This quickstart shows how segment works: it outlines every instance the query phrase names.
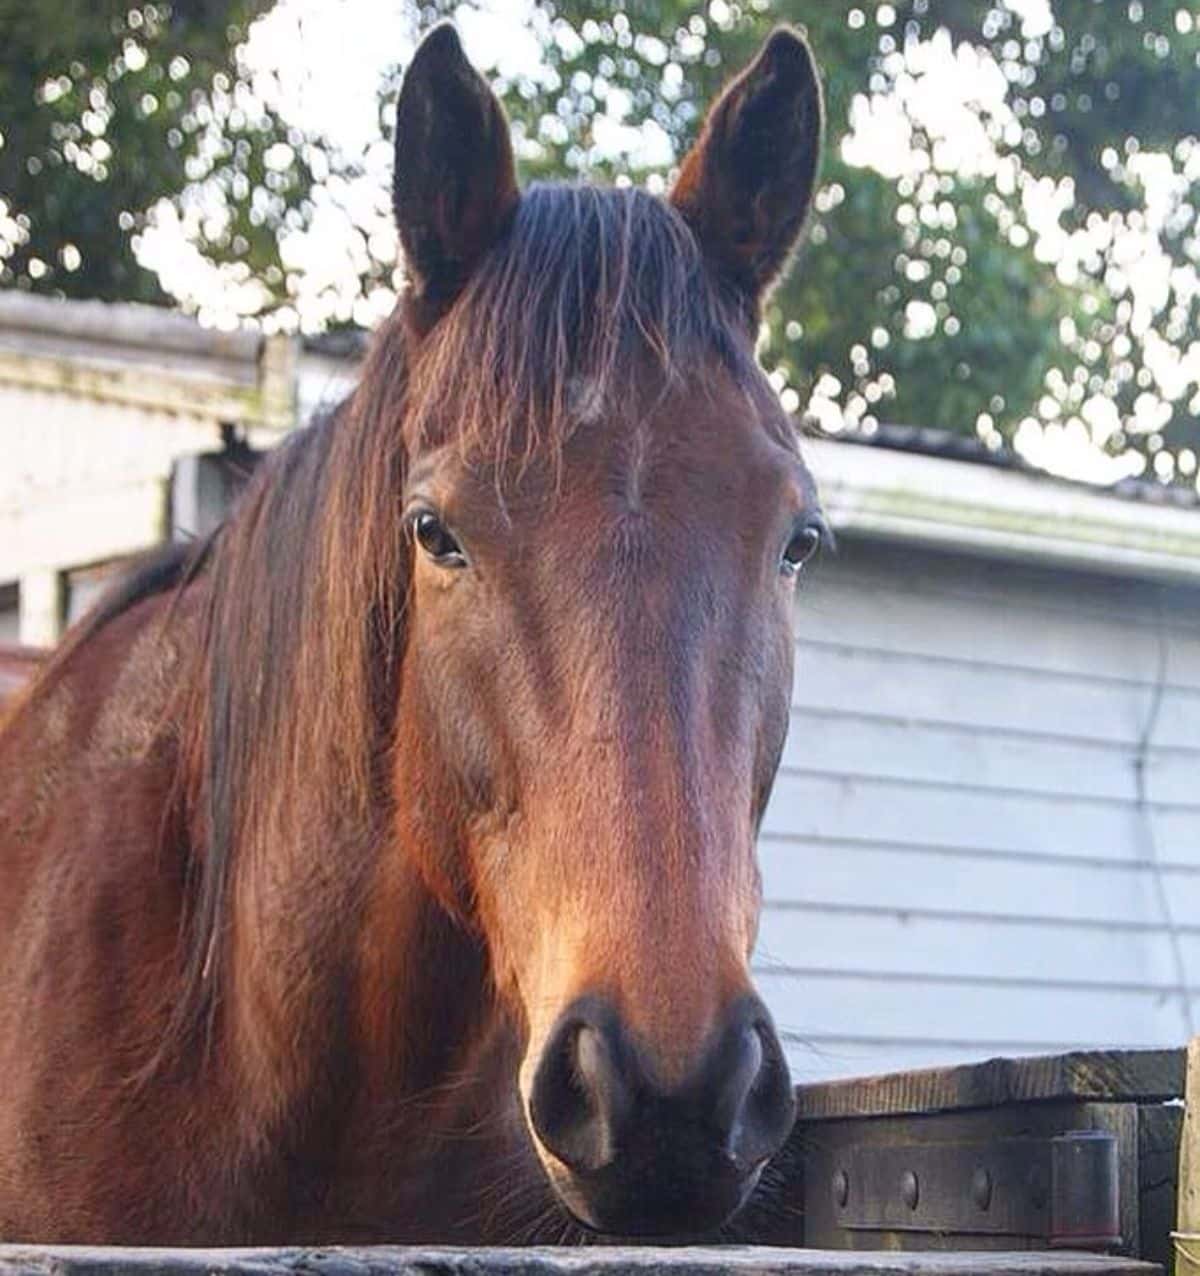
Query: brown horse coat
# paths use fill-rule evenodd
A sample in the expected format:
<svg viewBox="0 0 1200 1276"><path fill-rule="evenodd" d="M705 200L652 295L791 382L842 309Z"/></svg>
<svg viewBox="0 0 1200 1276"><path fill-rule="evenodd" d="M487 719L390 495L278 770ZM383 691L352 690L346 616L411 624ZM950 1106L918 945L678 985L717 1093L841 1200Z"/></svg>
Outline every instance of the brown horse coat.
<svg viewBox="0 0 1200 1276"><path fill-rule="evenodd" d="M741 1206L788 1132L792 1102L779 1041L747 975L760 898L753 840L787 729L793 579L820 534L812 485L751 349L759 306L799 233L815 179L821 103L812 61L800 37L780 30L716 106L668 204L631 189L517 188L507 127L495 100L443 26L419 50L399 100L395 204L411 282L346 405L289 440L264 466L226 527L197 550L170 551L135 575L70 635L0 732L0 1238L15 1240L236 1244L295 1240L507 1242L578 1237L578 1222L614 1233L709 1234Z"/></svg>

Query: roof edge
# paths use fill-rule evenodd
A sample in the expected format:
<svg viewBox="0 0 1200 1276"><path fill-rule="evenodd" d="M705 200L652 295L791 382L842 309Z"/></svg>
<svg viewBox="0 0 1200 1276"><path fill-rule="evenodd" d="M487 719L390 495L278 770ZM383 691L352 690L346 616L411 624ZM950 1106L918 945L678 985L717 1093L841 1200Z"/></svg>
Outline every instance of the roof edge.
<svg viewBox="0 0 1200 1276"><path fill-rule="evenodd" d="M1200 516L1196 510L1117 499L1100 489L1059 482L1042 476L964 461L887 449L855 447L836 441L810 437L801 445L820 488L827 518L836 531L1099 572L1200 583Z"/></svg>

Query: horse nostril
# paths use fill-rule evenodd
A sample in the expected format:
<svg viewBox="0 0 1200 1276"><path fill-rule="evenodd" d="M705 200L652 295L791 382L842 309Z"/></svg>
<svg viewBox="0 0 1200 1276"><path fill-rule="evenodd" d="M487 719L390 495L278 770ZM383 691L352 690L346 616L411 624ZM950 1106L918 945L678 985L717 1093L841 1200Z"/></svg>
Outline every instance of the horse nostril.
<svg viewBox="0 0 1200 1276"><path fill-rule="evenodd" d="M712 1062L717 1087L713 1111L717 1129L723 1133L727 1153L741 1171L748 1173L780 1149L790 1132L794 1120L795 1102L788 1070L779 1041L769 1022L760 1018L735 1027L726 1037Z"/></svg>
<svg viewBox="0 0 1200 1276"><path fill-rule="evenodd" d="M763 1067L763 1051L761 1039L755 1026L746 1026L737 1034L731 1057L725 1065L724 1074L714 1109L714 1120L717 1128L727 1133L726 1146L729 1154L737 1159L735 1150L746 1114L747 1101Z"/></svg>
<svg viewBox="0 0 1200 1276"><path fill-rule="evenodd" d="M553 1155L573 1170L599 1170L615 1159L621 1134L631 1107L629 1090L617 1061L618 1044L614 1031L606 1024L574 1016L561 1022L546 1044L535 1075L530 1096L530 1120L540 1141Z"/></svg>

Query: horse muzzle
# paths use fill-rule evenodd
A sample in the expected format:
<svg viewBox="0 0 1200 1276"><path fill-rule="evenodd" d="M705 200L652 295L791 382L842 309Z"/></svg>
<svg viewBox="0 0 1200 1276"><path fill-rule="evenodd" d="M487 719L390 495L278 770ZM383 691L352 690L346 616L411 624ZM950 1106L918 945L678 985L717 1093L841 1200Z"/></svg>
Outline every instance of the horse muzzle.
<svg viewBox="0 0 1200 1276"><path fill-rule="evenodd" d="M625 1031L616 1012L600 998L580 998L564 1011L548 1036L533 1078L528 1107L530 1126L558 1196L577 1219L591 1230L628 1236L693 1236L715 1231L742 1207L755 1187L763 1165L783 1146L794 1121L794 1099L784 1055L765 1006L754 996L741 998L724 1017L691 1075L668 1090L657 1084L644 1053Z"/></svg>

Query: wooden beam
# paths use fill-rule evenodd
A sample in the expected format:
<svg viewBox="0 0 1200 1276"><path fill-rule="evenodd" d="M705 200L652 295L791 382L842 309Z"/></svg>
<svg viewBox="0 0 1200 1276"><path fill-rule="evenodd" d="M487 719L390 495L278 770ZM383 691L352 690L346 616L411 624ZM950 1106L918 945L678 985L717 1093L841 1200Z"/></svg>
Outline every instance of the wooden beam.
<svg viewBox="0 0 1200 1276"><path fill-rule="evenodd" d="M26 647L46 647L54 645L62 633L65 620L65 584L62 572L53 567L24 571L19 578L19 641Z"/></svg>
<svg viewBox="0 0 1200 1276"><path fill-rule="evenodd" d="M169 485L166 479L153 478L119 486L93 486L64 491L52 500L36 501L22 508L0 509L0 582L113 560L147 550L167 539L169 530ZM23 618L21 627L22 641L31 645L50 644L57 635L43 637L41 629L27 629ZM27 599L22 584L21 609L24 617Z"/></svg>
<svg viewBox="0 0 1200 1276"><path fill-rule="evenodd" d="M1118 498L1104 491L1044 475L879 447L820 438L803 440L802 449L818 483L825 512L835 531L1009 559L1056 564L1113 574L1195 581L1200 574L1200 526L1193 509Z"/></svg>
<svg viewBox="0 0 1200 1276"><path fill-rule="evenodd" d="M797 1087L798 1119L803 1122L873 1116L914 1114L994 1107L1010 1103L1075 1099L1120 1102L1145 1102L1177 1099L1183 1094L1184 1050L1114 1050L1076 1052L1063 1055L992 1059L978 1064L928 1069Z"/></svg>
<svg viewBox="0 0 1200 1276"><path fill-rule="evenodd" d="M1200 1035L1192 1038L1188 1045L1184 1119L1180 1143L1175 1276L1200 1276Z"/></svg>
<svg viewBox="0 0 1200 1276"><path fill-rule="evenodd" d="M1139 1248L1135 1251L1139 1257L1160 1264L1168 1271L1172 1265L1172 1238L1177 1216L1177 1179L1183 1110L1179 1104L1138 1105L1138 1152L1137 1156Z"/></svg>
<svg viewBox="0 0 1200 1276"><path fill-rule="evenodd" d="M291 370L287 365L290 347L269 346L263 362L264 382L242 385L209 377L181 375L147 367L104 366L70 358L0 351L0 385L64 395L146 411L153 411L219 423L267 427L280 432L293 428L295 421Z"/></svg>

